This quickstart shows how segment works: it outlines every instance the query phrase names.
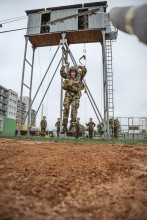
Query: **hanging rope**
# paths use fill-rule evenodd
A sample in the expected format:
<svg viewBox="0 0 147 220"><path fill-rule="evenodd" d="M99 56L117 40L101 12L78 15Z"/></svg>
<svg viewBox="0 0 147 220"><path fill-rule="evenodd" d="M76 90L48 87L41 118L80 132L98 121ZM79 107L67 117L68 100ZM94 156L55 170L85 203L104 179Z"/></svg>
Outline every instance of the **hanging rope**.
<svg viewBox="0 0 147 220"><path fill-rule="evenodd" d="M86 95L87 92L86 87L86 83L84 86L85 100L85 121L87 121L87 93ZM85 59L85 68L87 66L86 63L87 65L86 61L86 47L84 42L84 47L83 52L85 55L83 55L84 61ZM86 74L85 76L85 84L86 82ZM79 60L79 62L80 62L80 61Z"/></svg>
<svg viewBox="0 0 147 220"><path fill-rule="evenodd" d="M67 73L69 70L69 64L71 63L67 62L68 50L64 50L66 49L62 46L62 52L63 50L65 64L67 64Z"/></svg>
<svg viewBox="0 0 147 220"><path fill-rule="evenodd" d="M48 116L49 102L50 104L49 100L50 96L49 95L49 90L48 90L46 98L46 104L45 108L46 106L45 110L45 114L47 118L50 116ZM49 50L49 63L51 61L52 55L52 50L50 49L52 49L50 45ZM51 67L52 68L51 66L48 73L48 82L50 82L50 74L52 71Z"/></svg>
<svg viewBox="0 0 147 220"><path fill-rule="evenodd" d="M41 71L41 67L40 60L39 47L38 49L38 57L39 63L38 61L39 65L39 68L40 78L42 78ZM43 113L44 113L43 110L43 103L42 105L41 115L41 119L42 121ZM41 87L42 97L43 95L43 86L41 86Z"/></svg>
<svg viewBox="0 0 147 220"><path fill-rule="evenodd" d="M85 53L79 60L79 63L84 66L86 67L86 53L85 44L84 42L84 46L83 53ZM84 86L84 93L87 93L86 87L86 83ZM82 62L81 64L81 59L84 59L85 61L85 66Z"/></svg>

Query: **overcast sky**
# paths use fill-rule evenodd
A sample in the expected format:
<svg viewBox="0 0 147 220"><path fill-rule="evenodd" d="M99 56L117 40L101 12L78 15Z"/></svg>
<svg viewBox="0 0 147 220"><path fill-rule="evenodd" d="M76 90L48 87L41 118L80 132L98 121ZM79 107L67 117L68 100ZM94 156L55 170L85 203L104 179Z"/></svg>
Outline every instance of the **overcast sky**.
<svg viewBox="0 0 147 220"><path fill-rule="evenodd" d="M119 31L117 41L113 43L113 60L114 82L114 95L115 117L120 117L129 116L140 117L147 116L147 46L139 41L136 36L129 35ZM20 31L0 34L0 84L5 87L13 90L20 94L23 61L25 42L24 34L25 36L27 30ZM83 44L71 45L72 52L77 62L82 55L85 47L87 59L86 61L87 73L86 80L90 90L102 114L103 114L102 67L102 56L100 43L92 43L90 44ZM0 23L5 19L18 17L26 15L25 10L27 10L74 4L96 2L96 0L26 0L0 0ZM60 114L60 75L58 71L44 101L44 115L46 115L49 129L53 128L56 121ZM33 97L53 55L57 47L51 47L37 48L35 54L34 76L33 79L32 98ZM91 116L97 125L98 122L92 108L86 95L83 93L80 104L78 115L81 119L81 123L83 124L88 121ZM61 49L50 69L50 70L34 104L33 107L36 111L41 99L61 57ZM107 0L108 5L107 12L114 7L121 6L140 5L147 2L147 0ZM4 24L0 31L8 30L27 26L27 18L16 22ZM25 79L25 83L29 85L30 68L26 63ZM32 55L32 50L30 42L28 45L27 58L31 63ZM39 111L37 118L37 124L38 126L41 118L41 111ZM27 89L24 89L23 96L28 96L29 94Z"/></svg>

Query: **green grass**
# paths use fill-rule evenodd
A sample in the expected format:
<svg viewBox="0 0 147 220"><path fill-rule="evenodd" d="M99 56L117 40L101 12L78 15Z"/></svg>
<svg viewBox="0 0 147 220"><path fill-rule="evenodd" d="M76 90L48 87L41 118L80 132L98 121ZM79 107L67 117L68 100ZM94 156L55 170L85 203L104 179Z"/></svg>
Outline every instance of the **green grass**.
<svg viewBox="0 0 147 220"><path fill-rule="evenodd" d="M72 137L64 138L46 138L35 136L29 136L31 137L23 136L7 135L0 135L0 139L5 138L3 139L8 139L23 140L36 141L53 142L65 142L82 143L106 143L119 144L136 145L146 145L147 147L147 140L145 139L114 139L110 140L96 139L81 139L83 138L76 139Z"/></svg>

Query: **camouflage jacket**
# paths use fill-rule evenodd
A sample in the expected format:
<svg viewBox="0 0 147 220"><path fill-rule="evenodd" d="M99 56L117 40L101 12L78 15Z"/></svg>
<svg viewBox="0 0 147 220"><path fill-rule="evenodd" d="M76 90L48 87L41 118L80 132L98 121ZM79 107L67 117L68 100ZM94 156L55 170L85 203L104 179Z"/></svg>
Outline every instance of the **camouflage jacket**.
<svg viewBox="0 0 147 220"><path fill-rule="evenodd" d="M41 124L40 122L41 126L41 128L46 128L47 126L47 121L45 120L41 120Z"/></svg>
<svg viewBox="0 0 147 220"><path fill-rule="evenodd" d="M93 130L93 127L95 127L95 123L94 122L90 122L85 125L89 127L89 130Z"/></svg>
<svg viewBox="0 0 147 220"><path fill-rule="evenodd" d="M60 128L60 122L57 121L55 125L55 127Z"/></svg>
<svg viewBox="0 0 147 220"><path fill-rule="evenodd" d="M80 128L80 124L78 120L76 122L76 127Z"/></svg>
<svg viewBox="0 0 147 220"><path fill-rule="evenodd" d="M80 66L78 67L82 70L78 72L78 77L76 74L76 77L72 78L69 74L65 72L65 66L63 66L60 71L60 75L65 79L62 86L63 89L66 90L65 96L76 96L80 98L81 94L81 89L85 88L84 87L84 84L82 82L83 79L86 74L87 70L84 66Z"/></svg>

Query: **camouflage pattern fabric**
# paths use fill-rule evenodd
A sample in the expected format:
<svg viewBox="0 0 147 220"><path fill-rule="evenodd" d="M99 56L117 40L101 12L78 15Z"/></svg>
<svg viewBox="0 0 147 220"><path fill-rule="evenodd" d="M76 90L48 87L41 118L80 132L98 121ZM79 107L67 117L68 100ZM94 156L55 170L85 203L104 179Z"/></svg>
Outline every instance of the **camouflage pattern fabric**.
<svg viewBox="0 0 147 220"><path fill-rule="evenodd" d="M82 80L86 74L87 71L85 67L84 66L80 66L78 67L82 70L80 71L79 71L77 75L73 78L67 73L65 71L65 66L63 66L60 71L60 75L65 79L63 84L62 87L65 91L66 89L65 96L63 106L64 106L63 119L63 126L67 126L69 114L70 106L71 104L71 124L74 124L76 121L77 115L77 111L79 107L79 105L81 94L81 90Z"/></svg>
<svg viewBox="0 0 147 220"><path fill-rule="evenodd" d="M57 137L59 137L60 127L60 122L58 120L55 125L57 128Z"/></svg>
<svg viewBox="0 0 147 220"><path fill-rule="evenodd" d="M46 129L45 128L41 128L41 138L43 135L43 138L46 134Z"/></svg>
<svg viewBox="0 0 147 220"><path fill-rule="evenodd" d="M47 126L47 121L45 120L41 120L41 128L46 128Z"/></svg>
<svg viewBox="0 0 147 220"><path fill-rule="evenodd" d="M41 124L40 122L41 126L41 138L43 135L44 137L46 133L47 121L45 120L41 120Z"/></svg>
<svg viewBox="0 0 147 220"><path fill-rule="evenodd" d="M116 121L114 121L114 128L112 125L112 136L114 131L114 138L118 138L118 126ZM113 129L114 129L114 130L113 131Z"/></svg>
<svg viewBox="0 0 147 220"><path fill-rule="evenodd" d="M95 127L95 123L94 122L90 122L87 124L85 125L89 127L89 138L92 138L93 136L93 127Z"/></svg>
<svg viewBox="0 0 147 220"><path fill-rule="evenodd" d="M71 104L71 124L75 124L73 123L76 122L77 115L77 111L79 107L79 104L80 100L76 98L78 97L73 96L65 96L63 106L64 106L63 119L63 126L66 126L68 124L68 120L70 107ZM68 93L66 94L68 95Z"/></svg>
<svg viewBox="0 0 147 220"><path fill-rule="evenodd" d="M80 125L79 121L76 122L75 131L75 138L79 138L80 134Z"/></svg>

